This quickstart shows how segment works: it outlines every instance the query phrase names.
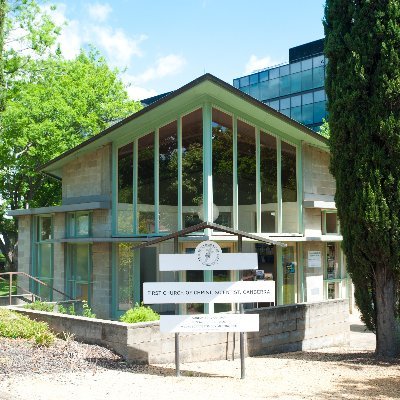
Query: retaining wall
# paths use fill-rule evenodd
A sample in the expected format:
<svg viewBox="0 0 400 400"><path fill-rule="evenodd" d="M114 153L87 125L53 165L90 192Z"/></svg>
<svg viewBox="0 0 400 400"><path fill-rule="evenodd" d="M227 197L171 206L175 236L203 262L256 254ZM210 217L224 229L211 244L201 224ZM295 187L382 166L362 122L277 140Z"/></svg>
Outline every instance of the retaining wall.
<svg viewBox="0 0 400 400"><path fill-rule="evenodd" d="M249 310L245 313L258 313L260 317L260 331L245 334L246 342L246 355L251 356L312 349L349 344L349 316L347 300L331 300L319 303L300 304ZM129 324L106 320L94 319L29 310L13 307L17 311L25 314L37 320L44 321L57 333L66 332L72 333L76 339L89 343L94 343L109 347L130 361L142 363L167 363L174 362L175 334L162 334L159 330L159 322ZM182 362L231 359L233 350L238 357L239 345L239 334L227 333L180 333L180 356Z"/></svg>

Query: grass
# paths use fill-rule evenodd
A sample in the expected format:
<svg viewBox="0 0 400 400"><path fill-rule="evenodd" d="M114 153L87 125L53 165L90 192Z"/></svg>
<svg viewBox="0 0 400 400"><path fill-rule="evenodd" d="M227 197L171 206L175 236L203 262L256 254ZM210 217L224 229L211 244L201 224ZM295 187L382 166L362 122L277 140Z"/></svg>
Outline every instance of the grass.
<svg viewBox="0 0 400 400"><path fill-rule="evenodd" d="M30 339L35 341L36 345L41 346L49 346L54 342L55 336L50 330L46 323L34 321L25 316L6 309L0 309L0 337L10 338L15 339L19 338L26 339Z"/></svg>
<svg viewBox="0 0 400 400"><path fill-rule="evenodd" d="M0 296L8 296L9 294L9 281L7 280L1 280L0 278ZM15 279L12 283L12 295L17 294L16 282Z"/></svg>

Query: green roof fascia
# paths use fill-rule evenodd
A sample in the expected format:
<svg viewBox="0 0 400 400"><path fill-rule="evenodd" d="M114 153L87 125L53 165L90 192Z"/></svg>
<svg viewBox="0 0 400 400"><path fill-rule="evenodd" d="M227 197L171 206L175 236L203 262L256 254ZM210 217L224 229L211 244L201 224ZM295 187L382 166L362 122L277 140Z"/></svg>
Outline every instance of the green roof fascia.
<svg viewBox="0 0 400 400"><path fill-rule="evenodd" d="M62 174L62 167L73 160L113 142L120 144L126 143L151 131L187 113L196 109L209 102L248 121L271 133L298 143L302 141L329 151L328 141L320 135L295 121L210 74L205 74L154 103L133 114L45 164L38 169L49 175L60 178Z"/></svg>

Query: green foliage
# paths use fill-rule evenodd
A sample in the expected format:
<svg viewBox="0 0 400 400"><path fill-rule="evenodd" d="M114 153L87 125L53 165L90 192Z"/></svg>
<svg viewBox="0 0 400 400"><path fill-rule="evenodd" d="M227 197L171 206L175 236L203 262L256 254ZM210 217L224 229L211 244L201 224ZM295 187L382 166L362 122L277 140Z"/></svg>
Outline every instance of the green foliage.
<svg viewBox="0 0 400 400"><path fill-rule="evenodd" d="M398 0L356 2L344 0L327 0L325 11L325 53L329 60L327 68L326 90L328 95L329 123L330 130L331 170L336 179L337 189L335 198L343 237L343 248L347 258L347 266L355 287L355 298L367 327L377 333L377 352L381 355L392 355L399 352L394 341L395 317L399 315L400 237L400 45L400 6Z"/></svg>
<svg viewBox="0 0 400 400"><path fill-rule="evenodd" d="M73 302L68 308L68 312L66 312L70 315L76 316L75 305Z"/></svg>
<svg viewBox="0 0 400 400"><path fill-rule="evenodd" d="M149 307L142 304L140 305L136 303L135 307L128 310L119 318L121 322L131 323L146 322L159 320L160 318L159 314L154 311Z"/></svg>
<svg viewBox="0 0 400 400"><path fill-rule="evenodd" d="M0 296L5 296L9 295L9 281L7 280L0 280ZM13 280L11 294L16 294L17 292L16 284L16 280Z"/></svg>
<svg viewBox="0 0 400 400"><path fill-rule="evenodd" d="M6 309L0 309L0 337L13 338L33 339L38 346L50 346L54 341L55 337L49 329L47 323L34 321L25 316L19 314Z"/></svg>
<svg viewBox="0 0 400 400"><path fill-rule="evenodd" d="M27 309L37 310L38 311L53 312L54 310L54 304L52 304L44 302L39 301L35 301L35 302L29 304L25 304L23 307Z"/></svg>
<svg viewBox="0 0 400 400"><path fill-rule="evenodd" d="M63 305L59 304L58 307L58 313L63 314L67 314L67 310Z"/></svg>
<svg viewBox="0 0 400 400"><path fill-rule="evenodd" d="M87 302L85 301L83 301L83 311L82 315L85 317L90 318L96 318L96 314L92 312L92 311Z"/></svg>
<svg viewBox="0 0 400 400"><path fill-rule="evenodd" d="M319 134L327 139L331 138L330 137L330 130L328 120L327 122L324 118L323 121L323 123L320 128Z"/></svg>

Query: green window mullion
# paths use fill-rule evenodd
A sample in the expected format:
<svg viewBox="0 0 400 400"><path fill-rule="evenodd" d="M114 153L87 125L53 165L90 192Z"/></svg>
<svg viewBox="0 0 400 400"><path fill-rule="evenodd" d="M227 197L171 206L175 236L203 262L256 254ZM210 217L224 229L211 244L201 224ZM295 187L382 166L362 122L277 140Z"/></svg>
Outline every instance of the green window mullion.
<svg viewBox="0 0 400 400"><path fill-rule="evenodd" d="M261 185L260 176L261 178L260 169L261 162L260 157L260 130L257 126L256 129L256 232L260 233L261 231Z"/></svg>
<svg viewBox="0 0 400 400"><path fill-rule="evenodd" d="M237 174L238 170L237 165L237 118L235 115L233 118L233 228L238 230L238 178Z"/></svg>
<svg viewBox="0 0 400 400"><path fill-rule="evenodd" d="M159 129L157 128L154 135L154 191L154 209L155 217L154 215L155 227L155 233L159 233Z"/></svg>
<svg viewBox="0 0 400 400"><path fill-rule="evenodd" d="M136 234L138 233L138 221L137 204L138 192L137 194L138 174L138 140L137 138L134 142L133 147L133 212L133 233Z"/></svg>
<svg viewBox="0 0 400 400"><path fill-rule="evenodd" d="M181 230L183 226L182 215L182 116L180 116L177 120L177 136L178 158L178 222L178 230Z"/></svg>
<svg viewBox="0 0 400 400"><path fill-rule="evenodd" d="M282 178L281 180L282 171L281 158L282 160L281 153L281 139L277 137L277 186L278 214L278 233L282 233Z"/></svg>

